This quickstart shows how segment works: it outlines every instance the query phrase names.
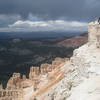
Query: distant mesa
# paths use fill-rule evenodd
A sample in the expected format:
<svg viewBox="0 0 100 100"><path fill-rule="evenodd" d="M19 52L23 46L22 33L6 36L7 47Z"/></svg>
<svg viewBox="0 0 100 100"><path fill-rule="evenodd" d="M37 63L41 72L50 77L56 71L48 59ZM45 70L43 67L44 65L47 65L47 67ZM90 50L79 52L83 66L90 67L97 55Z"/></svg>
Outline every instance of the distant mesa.
<svg viewBox="0 0 100 100"><path fill-rule="evenodd" d="M70 47L74 47L72 48L78 47L88 42L88 38L87 34L83 34L82 36L78 36L67 39L66 39L63 41L57 43L57 46Z"/></svg>

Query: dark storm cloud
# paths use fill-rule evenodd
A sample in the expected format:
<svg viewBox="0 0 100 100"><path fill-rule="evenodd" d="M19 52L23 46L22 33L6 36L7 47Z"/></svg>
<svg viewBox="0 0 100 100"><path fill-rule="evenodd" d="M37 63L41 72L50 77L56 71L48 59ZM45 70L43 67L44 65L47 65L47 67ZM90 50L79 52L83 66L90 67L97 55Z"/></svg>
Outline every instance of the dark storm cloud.
<svg viewBox="0 0 100 100"><path fill-rule="evenodd" d="M36 16L49 19L50 18L54 19L59 18L65 18L69 20L88 20L96 18L100 16L100 0L0 0L0 14L18 14L22 16L22 18L27 18L30 13L31 13L35 16Z"/></svg>
<svg viewBox="0 0 100 100"><path fill-rule="evenodd" d="M14 16L10 15L0 15L0 27L6 27L10 24L12 24L16 21L21 19L21 17L17 15L12 15Z"/></svg>

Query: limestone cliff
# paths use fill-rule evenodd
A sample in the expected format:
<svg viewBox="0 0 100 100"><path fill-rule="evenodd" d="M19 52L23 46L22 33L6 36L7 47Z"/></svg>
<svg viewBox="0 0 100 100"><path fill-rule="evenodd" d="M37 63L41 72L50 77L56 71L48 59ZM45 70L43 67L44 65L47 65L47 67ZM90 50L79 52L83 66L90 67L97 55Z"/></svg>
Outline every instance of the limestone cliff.
<svg viewBox="0 0 100 100"><path fill-rule="evenodd" d="M100 79L100 34L100 26L98 22L96 21L91 23L90 23L88 27L88 36L89 34L88 42L82 46L75 50L74 49L73 55L70 59L66 58L60 59L62 58L57 58L51 63L53 64L43 64L39 67L34 66L30 68L29 78L26 78L24 74L22 77L19 73L14 73L7 83L7 88L5 89L2 88L2 85L0 85L0 100L100 100L100 83L99 85Z"/></svg>
<svg viewBox="0 0 100 100"><path fill-rule="evenodd" d="M93 22L89 24L88 29L89 32L87 33L89 34L88 43L87 43L84 45L75 50L74 51L73 55L70 59L70 60L65 62L64 66L61 67L60 71L63 71L64 75L64 77L56 84L50 88L47 92L42 94L37 97L37 100L40 100L41 97L44 100L100 100L100 84L99 86L100 78L100 44L100 38L99 40L100 34L100 24L99 26L98 22Z"/></svg>

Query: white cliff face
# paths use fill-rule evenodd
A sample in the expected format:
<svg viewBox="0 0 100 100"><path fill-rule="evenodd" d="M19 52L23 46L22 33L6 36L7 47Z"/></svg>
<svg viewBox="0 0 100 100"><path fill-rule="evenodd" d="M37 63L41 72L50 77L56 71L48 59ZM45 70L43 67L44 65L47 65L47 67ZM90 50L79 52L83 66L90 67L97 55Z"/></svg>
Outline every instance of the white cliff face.
<svg viewBox="0 0 100 100"><path fill-rule="evenodd" d="M75 64L80 65L80 64L82 65L80 66L85 66L85 67L88 72L92 72L98 74L100 74L100 49L98 48L96 48L92 45L90 46L87 44L83 46L76 50L75 51L75 55L77 55L71 58L75 60L74 63ZM76 60L80 60L83 59L83 61L81 62L79 63L79 61L77 64ZM83 65L81 64L81 63L83 63Z"/></svg>
<svg viewBox="0 0 100 100"><path fill-rule="evenodd" d="M73 57L72 58L74 62L74 64L78 66L78 70L81 72L78 72L82 75L81 76L80 78L84 77L83 78L79 84L78 85L78 86L72 88L70 92L71 92L71 94L69 98L65 100L100 100L100 83L99 85L100 79L100 49L98 49L91 45L92 46L88 46L88 44L86 44L75 51L76 55ZM76 57L77 59L78 60L79 60L79 62L77 61L76 63Z"/></svg>
<svg viewBox="0 0 100 100"><path fill-rule="evenodd" d="M50 89L47 93L43 95L44 100L100 100L100 68L100 49L93 46L92 44L90 47L88 43L78 49L74 51L74 54L72 58L71 59L72 61L69 65L67 61L61 69L62 70L65 72L65 76L60 82ZM38 100L40 100L39 98Z"/></svg>
<svg viewBox="0 0 100 100"><path fill-rule="evenodd" d="M99 85L100 81L100 47L99 49L95 43L93 43L93 41L89 41L88 43L78 49L74 51L74 56L71 58L75 66L76 64L80 70L81 77L83 77L82 81L78 84L78 86L72 88L70 92L71 92L71 93L70 97L65 100L100 100L100 83ZM100 26L99 25L91 23L90 25L94 25L91 27L93 27L95 31L92 32L93 36L97 35L97 33L99 37L100 34L100 28L98 28L98 31L97 28L98 27ZM98 44L99 40L98 39L98 42L96 38L94 41L95 42ZM91 36L91 30L90 33L89 33ZM90 38L90 40L92 39L94 38ZM99 31L98 32L98 33L95 32ZM88 29L90 30L92 29ZM81 74L82 73L84 74Z"/></svg>
<svg viewBox="0 0 100 100"><path fill-rule="evenodd" d="M78 84L80 85L76 87L71 90L71 96L67 99L65 100L100 100L100 83L99 85L100 81L100 76L93 76L95 75L91 76L87 79L84 79L82 83L80 84Z"/></svg>
<svg viewBox="0 0 100 100"><path fill-rule="evenodd" d="M64 73L64 78L53 87L47 92L41 96L41 97L45 98L42 100L100 100L100 54L99 41L100 41L98 37L100 36L100 24L99 26L98 22L94 22L89 24L89 42L86 44L82 46L75 50L74 51L73 57L71 57L71 62L70 60L69 65L67 61L64 65L60 70L62 70ZM40 100L39 97L38 100Z"/></svg>

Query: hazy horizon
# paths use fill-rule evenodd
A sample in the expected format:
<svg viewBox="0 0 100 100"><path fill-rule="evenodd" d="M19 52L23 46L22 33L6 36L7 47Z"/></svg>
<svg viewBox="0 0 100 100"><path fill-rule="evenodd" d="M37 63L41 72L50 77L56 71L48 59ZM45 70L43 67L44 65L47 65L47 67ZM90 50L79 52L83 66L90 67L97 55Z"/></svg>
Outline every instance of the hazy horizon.
<svg viewBox="0 0 100 100"><path fill-rule="evenodd" d="M83 32L0 32L0 40L4 40L15 39L22 39L24 40L31 39L29 40L38 39L41 38L39 39L46 38L59 38L66 37L77 36L85 33L85 31Z"/></svg>

